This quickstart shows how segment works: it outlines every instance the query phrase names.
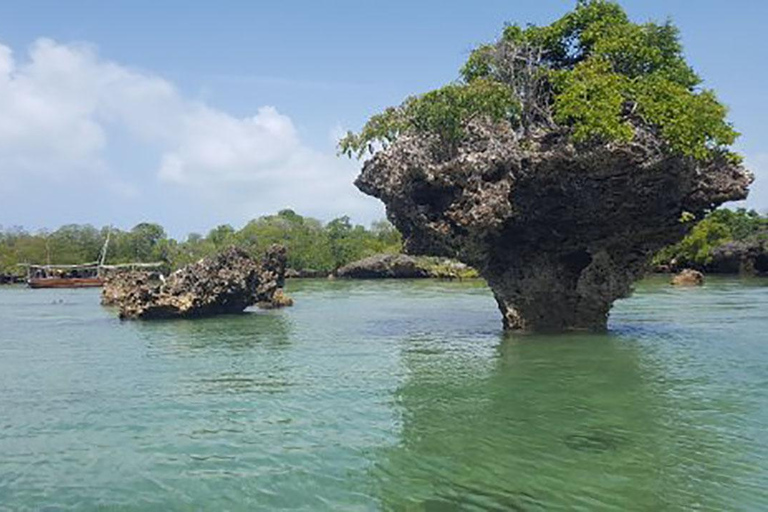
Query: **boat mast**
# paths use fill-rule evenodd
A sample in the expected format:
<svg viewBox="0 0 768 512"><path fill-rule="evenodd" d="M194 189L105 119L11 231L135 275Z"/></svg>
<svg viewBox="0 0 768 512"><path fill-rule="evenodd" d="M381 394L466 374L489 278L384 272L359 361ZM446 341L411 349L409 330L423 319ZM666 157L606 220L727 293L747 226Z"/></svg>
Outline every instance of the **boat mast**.
<svg viewBox="0 0 768 512"><path fill-rule="evenodd" d="M110 240L111 232L111 228L108 229L108 230L106 239L101 251L98 266L101 267L104 265L106 258L108 245Z"/></svg>

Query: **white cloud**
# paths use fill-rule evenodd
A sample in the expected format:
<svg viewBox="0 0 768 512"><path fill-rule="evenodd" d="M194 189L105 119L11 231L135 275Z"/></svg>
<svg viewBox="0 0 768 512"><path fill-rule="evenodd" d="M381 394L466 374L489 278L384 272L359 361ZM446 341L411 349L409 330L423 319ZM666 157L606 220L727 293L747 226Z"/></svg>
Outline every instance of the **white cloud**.
<svg viewBox="0 0 768 512"><path fill-rule="evenodd" d="M768 153L763 153L747 159L745 164L755 173L755 181L751 187L750 194L747 200L747 204L756 209L768 214Z"/></svg>
<svg viewBox="0 0 768 512"><path fill-rule="evenodd" d="M303 149L291 120L272 107L261 107L253 118L237 119L218 111L202 106L196 106L185 114L177 143L171 151L165 153L160 171L160 177L169 181L184 183L203 183L208 184L212 181L261 181L273 177L275 171L286 165L295 153Z"/></svg>
<svg viewBox="0 0 768 512"><path fill-rule="evenodd" d="M359 194L352 185L358 165L338 159L333 154L316 151L303 144L291 119L271 106L261 106L252 117L238 118L206 104L186 98L172 83L151 73L132 69L101 58L91 45L63 44L42 38L33 44L25 61L15 59L10 47L0 46L0 179L21 181L39 177L63 182L81 176L103 180L109 194L140 198L151 189L173 190L236 217L232 222L287 206L327 218L345 212L368 219L381 213L378 203ZM154 169L149 173L140 166L150 154ZM114 149L128 146L131 150Z"/></svg>
<svg viewBox="0 0 768 512"><path fill-rule="evenodd" d="M759 153L754 155L748 155L745 159L745 166L755 175L755 180L750 187L748 198L744 201L731 203L731 206L752 208L762 213L768 214L768 153Z"/></svg>
<svg viewBox="0 0 768 512"><path fill-rule="evenodd" d="M92 169L100 167L98 155L105 145L106 136L100 124L88 114L93 102L87 91L82 91L81 98L74 97L73 90L77 87L70 81L61 80L63 76L71 75L66 69L72 67L71 59L61 59L62 54L48 41L40 41L35 45L30 54L32 61L27 65L17 68L10 49L0 45L0 152L0 171L3 175L21 170L50 172L55 164L69 168Z"/></svg>

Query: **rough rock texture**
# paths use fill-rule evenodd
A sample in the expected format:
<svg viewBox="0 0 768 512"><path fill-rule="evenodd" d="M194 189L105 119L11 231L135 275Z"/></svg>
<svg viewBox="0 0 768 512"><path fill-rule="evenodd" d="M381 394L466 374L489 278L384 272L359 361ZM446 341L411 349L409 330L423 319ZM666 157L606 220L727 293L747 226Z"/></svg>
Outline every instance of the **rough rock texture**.
<svg viewBox="0 0 768 512"><path fill-rule="evenodd" d="M294 302L293 299L284 292L283 289L277 289L272 296L270 300L257 302L257 306L262 309L276 309L293 306Z"/></svg>
<svg viewBox="0 0 768 512"><path fill-rule="evenodd" d="M429 271L421 266L416 258L401 254L379 254L353 262L337 270L336 276L342 278L372 279L379 278L421 278L430 277Z"/></svg>
<svg viewBox="0 0 768 512"><path fill-rule="evenodd" d="M366 162L356 184L360 190L385 202L389 218L403 234L407 252L456 258L476 268L492 288L507 328L534 330L605 329L612 301L630 294L632 284L645 270L653 254L661 248L682 238L691 225L679 222L684 211L699 217L708 209L727 201L744 199L753 176L745 168L721 158L705 164L671 153L656 136L638 129L634 142L575 146L562 131L520 141L514 131L506 127L474 124L449 158L442 158L429 137L404 136Z"/></svg>
<svg viewBox="0 0 768 512"><path fill-rule="evenodd" d="M685 269L671 278L671 284L675 286L700 286L704 284L704 274L698 271L691 269Z"/></svg>
<svg viewBox="0 0 768 512"><path fill-rule="evenodd" d="M117 272L107 276L105 279L101 294L101 304L105 306L117 306L126 297L134 291L138 289L159 286L164 278L161 273L157 272L138 270L128 270L130 271Z"/></svg>
<svg viewBox="0 0 768 512"><path fill-rule="evenodd" d="M254 261L245 251L232 247L215 256L207 258L176 271L162 281L146 273L134 272L113 278L103 289L103 300L119 306L121 318L128 319L140 318L144 319L209 316L219 314L242 312L246 307L259 303L271 303L276 292L283 287L286 257L285 247L274 245L267 252L261 262Z"/></svg>
<svg viewBox="0 0 768 512"><path fill-rule="evenodd" d="M475 270L463 263L449 258L426 257L422 256L417 257L401 254L396 255L388 254L378 254L351 263L337 270L333 277L353 279L431 278L448 280L477 278L478 274Z"/></svg>
<svg viewBox="0 0 768 512"><path fill-rule="evenodd" d="M712 272L723 273L737 273L749 275L768 275L768 239L764 239L754 238L755 239L727 243L715 249L712 254L712 260L708 267Z"/></svg>

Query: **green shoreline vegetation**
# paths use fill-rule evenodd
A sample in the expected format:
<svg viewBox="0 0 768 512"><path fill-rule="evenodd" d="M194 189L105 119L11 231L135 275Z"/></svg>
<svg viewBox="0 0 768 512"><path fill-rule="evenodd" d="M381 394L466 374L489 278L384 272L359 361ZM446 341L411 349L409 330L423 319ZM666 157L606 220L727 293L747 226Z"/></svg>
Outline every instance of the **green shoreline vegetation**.
<svg viewBox="0 0 768 512"><path fill-rule="evenodd" d="M350 262L379 253L401 253L401 237L392 225L385 221L374 222L369 228L351 223L349 217L343 216L324 223L316 219L302 216L287 208L274 215L263 216L249 222L238 230L227 224L215 227L205 235L191 233L182 242L169 237L163 227L154 223L141 223L127 231L107 227L99 228L89 225L69 224L51 232L43 231L30 233L21 228L0 229L0 274L17 275L25 271L17 264L74 264L97 261L108 232L111 236L106 261L111 264L134 262L166 262L169 269L176 269L234 245L243 248L258 258L273 242L285 245L288 251L288 268L328 273Z"/></svg>
<svg viewBox="0 0 768 512"><path fill-rule="evenodd" d="M330 273L347 264L375 254L396 254L402 252L401 234L386 220L374 222L369 228L351 223L349 217L343 216L326 223L287 209L274 214L254 219L238 230L227 224L218 226L204 235L193 233L180 242L169 236L163 227L154 223L141 223L127 231L105 227L99 229L90 225L69 224L52 231L28 232L21 228L0 229L0 275L21 276L25 270L18 264L77 264L96 261L109 231L111 235L107 261L113 264L133 262L166 262L168 270L176 269L233 245L244 248L255 256L261 255L270 244L279 243L288 247L288 268L322 275ZM746 209L718 209L697 224L684 240L659 252L653 262L657 268L666 266L687 267L707 270L716 249L732 242L762 243L768 253L768 217ZM434 275L452 275L453 270L446 267L446 263L436 258L420 258ZM475 273L470 270L463 277L475 277Z"/></svg>
<svg viewBox="0 0 768 512"><path fill-rule="evenodd" d="M739 246L743 248L752 246L752 250L768 258L768 216L760 214L754 210L721 208L712 212L700 222L696 224L687 236L681 241L660 251L653 260L656 267L692 268L704 271L718 271L711 266L718 250L732 244L736 250Z"/></svg>

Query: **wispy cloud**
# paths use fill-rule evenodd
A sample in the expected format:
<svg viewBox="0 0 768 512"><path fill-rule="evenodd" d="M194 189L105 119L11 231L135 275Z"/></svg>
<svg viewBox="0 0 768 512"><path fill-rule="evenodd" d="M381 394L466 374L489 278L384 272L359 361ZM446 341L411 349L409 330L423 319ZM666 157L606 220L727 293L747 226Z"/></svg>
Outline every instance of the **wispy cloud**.
<svg viewBox="0 0 768 512"><path fill-rule="evenodd" d="M272 106L262 106L251 116L237 117L198 100L186 98L173 83L153 73L138 70L101 58L93 45L59 43L42 38L32 45L26 59L16 60L10 47L0 45L0 156L0 178L9 182L23 182L38 177L59 182L74 195L78 178L101 179L108 194L139 201L160 190L174 190L174 196L233 215L235 221L288 206L328 218L345 212L367 219L382 214L378 203L361 195L351 184L358 166L304 145L291 119ZM231 77L235 79L260 80L299 87L339 87L330 83L290 81L265 77ZM143 169L147 161L154 162L149 170Z"/></svg>
<svg viewBox="0 0 768 512"><path fill-rule="evenodd" d="M754 173L755 177L755 182L751 185L748 198L744 201L731 204L738 206L752 208L764 213L768 213L768 153L758 153L753 155L747 155L745 162L746 167Z"/></svg>

